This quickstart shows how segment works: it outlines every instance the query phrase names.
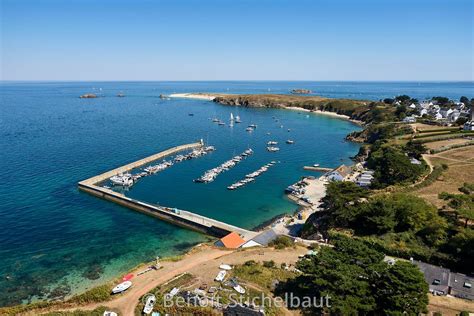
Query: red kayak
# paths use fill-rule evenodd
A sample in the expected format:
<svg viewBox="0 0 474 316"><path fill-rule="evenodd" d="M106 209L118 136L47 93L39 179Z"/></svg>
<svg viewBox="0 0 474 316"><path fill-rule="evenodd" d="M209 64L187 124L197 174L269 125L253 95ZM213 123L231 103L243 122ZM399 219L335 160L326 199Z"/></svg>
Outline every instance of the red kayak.
<svg viewBox="0 0 474 316"><path fill-rule="evenodd" d="M131 273L128 274L124 276L123 276L122 280L125 281L127 281L133 278L135 276Z"/></svg>

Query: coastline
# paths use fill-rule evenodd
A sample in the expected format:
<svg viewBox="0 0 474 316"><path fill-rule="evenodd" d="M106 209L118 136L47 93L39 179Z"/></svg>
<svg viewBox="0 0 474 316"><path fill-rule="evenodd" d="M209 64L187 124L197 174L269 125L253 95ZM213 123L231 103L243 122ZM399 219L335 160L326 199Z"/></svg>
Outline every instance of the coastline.
<svg viewBox="0 0 474 316"><path fill-rule="evenodd" d="M326 185L327 181L322 175L321 177L312 179L313 178L305 178L304 181L308 183L305 194L300 197L290 194L286 194L286 197L300 207L294 214L281 216L273 220L265 229L273 229L278 234L280 234L298 238L298 233L306 221L306 219L314 213L320 211L321 199L326 195ZM306 198L309 202L305 202L300 198Z"/></svg>
<svg viewBox="0 0 474 316"><path fill-rule="evenodd" d="M310 110L299 107L291 106L284 106L280 108L289 110L305 112L310 113L314 113L328 116L349 121L360 126L365 124L363 121L352 119L347 115L339 114L335 112L316 110ZM219 96L223 95L225 94L213 93L175 93L168 96L171 98L180 98L200 100L213 101Z"/></svg>
<svg viewBox="0 0 474 316"><path fill-rule="evenodd" d="M361 126L365 124L363 121L352 119L348 116L347 115L339 114L335 112L324 111L318 110L310 110L298 107L284 107L284 109L290 110L303 112L321 114L319 115L324 115L332 117L349 121L353 123Z"/></svg>

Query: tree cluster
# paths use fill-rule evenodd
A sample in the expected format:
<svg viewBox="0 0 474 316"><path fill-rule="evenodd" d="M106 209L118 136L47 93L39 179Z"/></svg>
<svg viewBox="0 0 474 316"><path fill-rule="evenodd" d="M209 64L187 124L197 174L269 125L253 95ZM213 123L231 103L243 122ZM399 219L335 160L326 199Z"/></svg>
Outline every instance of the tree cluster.
<svg viewBox="0 0 474 316"><path fill-rule="evenodd" d="M425 171L425 164L420 165L412 164L410 157L403 152L402 149L394 146L379 146L379 148L373 148L367 160L367 166L375 171L374 177L375 179L372 184L374 188L383 188L390 185L413 182Z"/></svg>
<svg viewBox="0 0 474 316"><path fill-rule="evenodd" d="M400 315L404 314L415 315L426 311L428 286L424 279L423 275L417 267L411 263L398 261L392 266L383 261L384 255L368 246L361 241L338 235L334 240L334 248L322 247L317 255L305 257L298 262L297 267L303 274L280 285L276 293L280 295L286 292L291 292L298 296L323 297L329 297L330 307L307 307L302 311L308 315L328 314L333 315Z"/></svg>

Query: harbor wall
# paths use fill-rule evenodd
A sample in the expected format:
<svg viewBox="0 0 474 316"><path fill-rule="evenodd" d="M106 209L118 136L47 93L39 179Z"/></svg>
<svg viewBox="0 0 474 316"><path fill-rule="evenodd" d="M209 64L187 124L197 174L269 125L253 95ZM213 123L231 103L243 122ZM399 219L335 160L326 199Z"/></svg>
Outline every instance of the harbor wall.
<svg viewBox="0 0 474 316"><path fill-rule="evenodd" d="M142 166L146 164L165 157L171 155L180 151L202 147L203 145L200 141L195 143L187 144L174 147L158 153L139 160L125 165L106 172L101 174L79 182L81 184L95 184L103 181L113 176L121 173L125 173L131 170Z"/></svg>
<svg viewBox="0 0 474 316"><path fill-rule="evenodd" d="M79 189L92 195L142 213L181 227L189 229L212 236L220 238L230 233L232 231L213 226L207 226L196 221L191 221L178 216L165 208L161 208L153 205L129 198L119 193L107 189L103 190L99 187L83 185L79 184Z"/></svg>

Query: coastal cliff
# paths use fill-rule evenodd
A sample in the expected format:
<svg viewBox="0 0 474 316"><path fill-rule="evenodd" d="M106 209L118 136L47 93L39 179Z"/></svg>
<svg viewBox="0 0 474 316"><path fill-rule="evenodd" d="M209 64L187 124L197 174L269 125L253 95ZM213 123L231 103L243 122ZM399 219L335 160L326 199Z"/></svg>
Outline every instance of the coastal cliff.
<svg viewBox="0 0 474 316"><path fill-rule="evenodd" d="M213 101L220 104L233 106L254 107L279 108L299 108L311 111L317 111L330 112L346 116L352 120L360 121L364 123L369 123L378 119L378 116L384 106L377 102L373 102L361 100L341 99L334 99L315 96L287 95L264 94L262 95L219 95L215 97Z"/></svg>

